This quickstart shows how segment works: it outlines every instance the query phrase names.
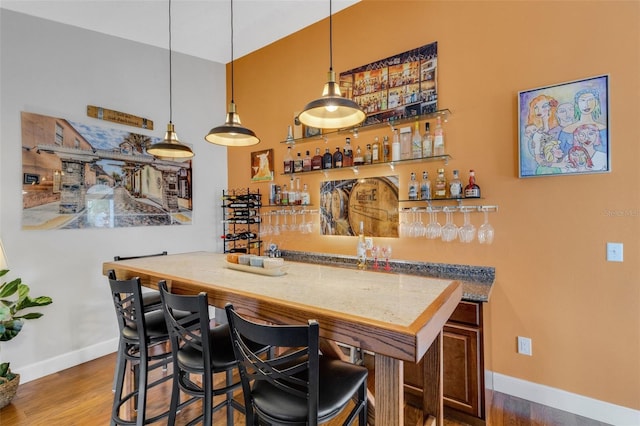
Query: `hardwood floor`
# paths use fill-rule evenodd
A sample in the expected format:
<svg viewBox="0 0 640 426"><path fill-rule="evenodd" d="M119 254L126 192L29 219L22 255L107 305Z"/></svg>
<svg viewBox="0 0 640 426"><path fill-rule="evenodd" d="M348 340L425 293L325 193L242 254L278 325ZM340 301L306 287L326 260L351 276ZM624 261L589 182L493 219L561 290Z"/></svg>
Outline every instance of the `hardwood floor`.
<svg viewBox="0 0 640 426"><path fill-rule="evenodd" d="M12 403L0 410L0 426L19 426L62 425L67 426L108 425L113 394L111 390L116 355L112 354L25 384L21 384ZM568 426L606 426L603 423L499 393L488 393L487 398L488 425L526 425L545 426L549 425ZM153 413L159 411L169 401L169 385L164 385L152 390L148 401L149 409ZM179 414L177 425L185 425L198 409L197 404L184 410ZM225 425L225 411L215 414L214 425ZM466 426L467 424L446 417L444 426ZM234 425L244 425L244 416L237 413ZM408 418L406 424L410 423Z"/></svg>

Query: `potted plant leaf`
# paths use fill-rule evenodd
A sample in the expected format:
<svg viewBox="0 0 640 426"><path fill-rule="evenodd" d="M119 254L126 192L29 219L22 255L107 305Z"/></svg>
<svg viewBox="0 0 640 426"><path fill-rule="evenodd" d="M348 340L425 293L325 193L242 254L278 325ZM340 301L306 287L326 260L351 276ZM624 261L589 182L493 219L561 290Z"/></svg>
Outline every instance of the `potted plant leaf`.
<svg viewBox="0 0 640 426"><path fill-rule="evenodd" d="M29 295L30 289L28 285L24 284L19 277L11 281L3 282L0 286L0 342L11 340L19 334L22 329L25 320L38 319L44 314L36 312L29 312L23 313L22 311L29 308L44 306L52 303L52 299L47 296L43 296L32 298ZM10 403L17 390L19 383L19 374L12 373L9 367L9 362L0 363L0 409ZM5 276L9 271L7 268L0 270L0 277Z"/></svg>

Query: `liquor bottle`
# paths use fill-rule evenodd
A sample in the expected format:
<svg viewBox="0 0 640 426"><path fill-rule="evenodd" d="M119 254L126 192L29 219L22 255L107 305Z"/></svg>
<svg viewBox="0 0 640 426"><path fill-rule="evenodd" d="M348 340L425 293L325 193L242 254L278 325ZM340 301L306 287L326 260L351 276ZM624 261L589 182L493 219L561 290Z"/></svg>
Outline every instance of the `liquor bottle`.
<svg viewBox="0 0 640 426"><path fill-rule="evenodd" d="M439 116L437 117L436 126L434 132L433 155L438 156L445 155L445 148L444 133L441 122L441 117Z"/></svg>
<svg viewBox="0 0 640 426"><path fill-rule="evenodd" d="M288 205L289 203L289 193L288 189L287 184L284 184L282 188L281 195L280 204L283 205Z"/></svg>
<svg viewBox="0 0 640 426"><path fill-rule="evenodd" d="M310 151L308 150L306 150L305 155L303 158L303 170L301 170L305 172L307 171L311 171L311 160Z"/></svg>
<svg viewBox="0 0 640 426"><path fill-rule="evenodd" d="M422 139L422 158L431 157L433 154L433 140L432 136L430 132L430 126L429 122L425 122L425 132Z"/></svg>
<svg viewBox="0 0 640 426"><path fill-rule="evenodd" d="M470 170L469 175L469 183L464 189L464 194L465 198L480 198L481 195L480 188L476 183L475 178L475 174L474 170Z"/></svg>
<svg viewBox="0 0 640 426"><path fill-rule="evenodd" d="M406 160L412 158L412 153L411 138L412 140L411 131L411 127L404 127L400 129L401 160Z"/></svg>
<svg viewBox="0 0 640 426"><path fill-rule="evenodd" d="M353 153L351 145L350 137L346 137L345 144L345 146L343 150L343 167L349 167L353 166Z"/></svg>
<svg viewBox="0 0 640 426"><path fill-rule="evenodd" d="M325 153L323 156L323 169L331 169L333 166L333 158L328 148L325 149Z"/></svg>
<svg viewBox="0 0 640 426"><path fill-rule="evenodd" d="M354 164L355 166L362 165L364 162L364 158L360 146L358 146L354 157Z"/></svg>
<svg viewBox="0 0 640 426"><path fill-rule="evenodd" d="M293 166L292 147L290 146L288 147L287 148L287 152L284 158L284 173L292 173L293 171Z"/></svg>
<svg viewBox="0 0 640 426"><path fill-rule="evenodd" d="M432 197L431 186L431 182L428 177L428 173L425 171L423 171L422 176L422 180L420 186L420 199L425 200L430 200Z"/></svg>
<svg viewBox="0 0 640 426"><path fill-rule="evenodd" d="M415 172L411 172L409 185L408 186L408 199L411 200L417 200L418 198L418 184L416 180Z"/></svg>
<svg viewBox="0 0 640 426"><path fill-rule="evenodd" d="M318 170L322 169L322 157L319 146L317 147L314 155L311 160L311 169L314 170Z"/></svg>
<svg viewBox="0 0 640 426"><path fill-rule="evenodd" d="M358 239L357 246L357 267L362 270L366 269L366 241L364 233L364 222L360 220L359 229Z"/></svg>
<svg viewBox="0 0 640 426"><path fill-rule="evenodd" d="M367 143L366 148L364 155L364 164L372 164L372 149L371 144L368 144Z"/></svg>
<svg viewBox="0 0 640 426"><path fill-rule="evenodd" d="M399 161L401 158L401 147L398 130L394 129L392 146L392 150L391 161Z"/></svg>
<svg viewBox="0 0 640 426"><path fill-rule="evenodd" d="M459 178L459 175L458 170L453 170L453 177L449 184L449 193L451 198L461 198L462 196L462 184Z"/></svg>
<svg viewBox="0 0 640 426"><path fill-rule="evenodd" d="M298 173L303 171L303 160L299 151L296 158L294 161L294 170L293 168L294 173Z"/></svg>
<svg viewBox="0 0 640 426"><path fill-rule="evenodd" d="M419 122L416 120L414 127L414 132L412 138L412 158L417 159L422 157L422 136L419 129Z"/></svg>
<svg viewBox="0 0 640 426"><path fill-rule="evenodd" d="M447 184L446 179L443 168L438 169L438 173L435 184L435 189L434 198L438 199L442 199L446 198L447 192Z"/></svg>
<svg viewBox="0 0 640 426"><path fill-rule="evenodd" d="M386 162L390 161L391 157L391 154L389 140L388 136L384 136L383 138L382 151L382 162Z"/></svg>
<svg viewBox="0 0 640 426"><path fill-rule="evenodd" d="M372 163L379 163L381 160L381 146L379 140L380 139L376 136L372 145Z"/></svg>
<svg viewBox="0 0 640 426"><path fill-rule="evenodd" d="M301 193L301 204L304 205L310 205L310 194L308 190L308 186L306 183L303 185L303 189Z"/></svg>
<svg viewBox="0 0 640 426"><path fill-rule="evenodd" d="M333 154L333 168L339 168L343 167L343 155L340 151L340 147L336 147L336 151Z"/></svg>

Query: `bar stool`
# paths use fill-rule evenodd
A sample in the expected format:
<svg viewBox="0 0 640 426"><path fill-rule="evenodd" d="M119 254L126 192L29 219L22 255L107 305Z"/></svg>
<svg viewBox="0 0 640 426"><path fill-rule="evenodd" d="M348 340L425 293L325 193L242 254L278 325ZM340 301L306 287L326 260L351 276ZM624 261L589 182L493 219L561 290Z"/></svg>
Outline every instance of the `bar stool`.
<svg viewBox="0 0 640 426"><path fill-rule="evenodd" d="M240 381L234 381L233 373L237 366L231 343L228 323L210 327L209 307L206 293L202 292L197 295L176 295L169 292L165 281L160 281L159 287L173 354L174 377L168 425L174 425L178 410L198 400L202 400L203 411L201 415L187 424L193 424L201 420L204 426L212 425L213 414L226 406L227 426L233 426L234 422L233 418L234 410L244 413L244 407L233 398L233 391L240 387ZM216 388L213 383L213 376L218 373L225 373L225 382L223 386ZM267 352L270 347L262 345L251 345L252 349L261 354ZM226 395L226 399L213 407L213 396ZM180 404L180 392L190 395L189 399ZM201 384L195 383L189 375L201 376Z"/></svg>
<svg viewBox="0 0 640 426"><path fill-rule="evenodd" d="M358 418L359 425L364 426L367 420L367 380L368 372L366 368L328 357L319 355L319 323L310 319L307 325L267 325L253 322L241 317L229 303L225 308L227 314L235 356L238 361L245 403L247 425L257 425L262 421L268 424L289 425L315 425L327 422L342 413L351 400L354 405L343 424L350 425ZM278 347L280 355L266 359L252 350L248 342Z"/></svg>
<svg viewBox="0 0 640 426"><path fill-rule="evenodd" d="M149 380L149 373L158 368L167 366L171 362L172 353L164 348L162 344L168 342L169 338L162 310L153 310L147 313L142 304L142 295L140 279L136 277L128 280L118 280L110 277L116 276L114 271L109 271L108 276L119 328L119 345L115 375L115 390L112 408L111 425L143 425L155 422L169 414L167 411L147 419L146 406L148 390L171 379L172 375L166 375L153 381ZM132 391L123 396L126 367L129 362L134 368L135 387ZM137 412L134 420L123 419L120 415L121 407L129 401L133 401Z"/></svg>
<svg viewBox="0 0 640 426"><path fill-rule="evenodd" d="M143 302L144 307L146 312L156 309L161 309L161 304L159 292L155 290L150 290L142 292ZM165 256L169 253L166 251L159 253L146 255L128 256L114 256L114 262L126 260L160 256ZM115 273L113 279L115 279Z"/></svg>

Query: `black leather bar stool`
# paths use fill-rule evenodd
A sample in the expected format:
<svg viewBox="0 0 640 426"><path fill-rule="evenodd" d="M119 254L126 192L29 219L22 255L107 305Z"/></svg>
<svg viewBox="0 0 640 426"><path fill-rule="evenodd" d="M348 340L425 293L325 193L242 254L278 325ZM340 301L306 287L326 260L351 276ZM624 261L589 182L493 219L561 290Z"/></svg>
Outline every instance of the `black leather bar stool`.
<svg viewBox="0 0 640 426"><path fill-rule="evenodd" d="M136 278L125 280L109 279L110 286L119 328L119 345L115 375L115 390L112 408L111 425L143 425L155 422L164 417L168 417L168 410L152 417L148 418L146 411L146 403L148 390L171 379L172 375L165 375L150 382L149 373L158 368L167 366L171 362L172 353L165 348L169 338L162 310L154 310L146 312L142 303L142 295L140 279ZM135 385L132 391L124 395L124 386L127 364L131 365L134 370ZM129 401L133 401L136 408L135 419L123 419L120 414L121 407ZM109 271L108 277L116 276L113 271Z"/></svg>
<svg viewBox="0 0 640 426"><path fill-rule="evenodd" d="M310 320L307 325L269 325L252 322L240 316L229 303L226 308L235 356L238 361L245 402L247 426L257 426L261 421L268 424L287 425L315 425L327 422L343 412L352 400L354 405L343 424L351 425L357 417L359 425L364 426L367 420L367 368L319 355L319 324L314 320ZM267 359L255 352L247 342L277 347L279 354Z"/></svg>
<svg viewBox="0 0 640 426"><path fill-rule="evenodd" d="M240 381L234 381L233 374L237 366L231 343L228 324L211 326L207 296L204 292L197 295L176 295L168 291L166 282L160 281L159 287L173 354L174 376L170 411L168 425L174 425L178 409L202 399L203 410L202 414L187 424L194 424L201 420L204 426L212 425L213 413L225 407L227 416L227 426L233 426L234 409L244 414L244 407L233 398L233 391L240 387ZM225 373L225 384L221 387L214 387L213 375L218 373ZM269 349L265 346L251 345L252 350L263 354ZM213 407L213 396L226 395L226 399ZM179 405L181 391L191 398ZM190 375L201 376L201 385L191 380Z"/></svg>

